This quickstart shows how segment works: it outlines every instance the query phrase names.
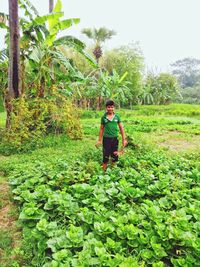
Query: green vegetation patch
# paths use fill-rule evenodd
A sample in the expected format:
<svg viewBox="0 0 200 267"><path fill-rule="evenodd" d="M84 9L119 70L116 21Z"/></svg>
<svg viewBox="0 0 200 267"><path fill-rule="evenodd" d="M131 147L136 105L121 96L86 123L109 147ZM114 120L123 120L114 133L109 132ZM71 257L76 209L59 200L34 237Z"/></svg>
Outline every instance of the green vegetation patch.
<svg viewBox="0 0 200 267"><path fill-rule="evenodd" d="M6 249L6 248L11 246L12 242L12 237L10 232L8 231L10 230L0 230L0 249Z"/></svg>
<svg viewBox="0 0 200 267"><path fill-rule="evenodd" d="M104 173L101 168L101 149L94 148L99 129L101 112L87 113L82 120L84 136L82 141L71 140L65 135L55 135L51 134L42 139L42 148L38 149L28 144L23 154L9 156L0 167L0 171L8 174L14 198L19 207L19 222L23 229L23 242L19 254L23 255L24 261L23 266L42 266L46 267L63 266L151 266L155 267L164 266L198 266L200 261L199 246L200 193L199 189L200 175L200 160L199 151L177 155L161 150L156 150L154 145L176 138L176 145L180 141L185 139L189 142L199 137L199 121L197 117L188 118L184 116L174 117L167 115L154 116L136 115L135 111L120 110L120 114L123 119L126 132L129 136L129 144L124 155L120 157L119 165L109 169ZM9 236L4 241L9 241Z"/></svg>
<svg viewBox="0 0 200 267"><path fill-rule="evenodd" d="M5 123L6 115L5 113L1 113L0 111L0 127L3 127L1 128L5 127Z"/></svg>
<svg viewBox="0 0 200 267"><path fill-rule="evenodd" d="M31 252L31 266L92 266L182 266L198 266L200 258L199 251L199 222L200 216L199 212L200 202L199 175L200 167L197 163L179 156L169 157L158 151L152 151L142 147L136 150L128 150L126 156L121 158L118 166L103 173L97 160L97 151L86 151L88 156L85 160L81 158L69 163L65 158L49 159L45 161L34 160L14 166L14 170L10 174L10 180L16 200L20 204L21 210L19 218L23 226L25 243Z"/></svg>

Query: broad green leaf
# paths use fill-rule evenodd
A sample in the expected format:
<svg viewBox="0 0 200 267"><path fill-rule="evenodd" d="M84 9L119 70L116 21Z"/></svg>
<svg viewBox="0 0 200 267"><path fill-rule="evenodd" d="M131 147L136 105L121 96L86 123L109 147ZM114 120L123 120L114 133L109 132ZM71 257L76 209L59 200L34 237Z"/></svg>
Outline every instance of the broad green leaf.
<svg viewBox="0 0 200 267"><path fill-rule="evenodd" d="M22 220L37 220L42 219L45 215L44 211L40 209L39 209L36 207L28 207L24 208L20 214L19 219Z"/></svg>
<svg viewBox="0 0 200 267"><path fill-rule="evenodd" d="M69 59L67 58L66 57L66 56L62 54L63 53L59 51L55 51L51 53L53 55L54 59L55 60L60 64L64 66L67 70L70 70L75 73L76 71L70 63Z"/></svg>
<svg viewBox="0 0 200 267"><path fill-rule="evenodd" d="M97 256L104 256L106 253L106 249L103 247L95 247L94 249Z"/></svg>
<svg viewBox="0 0 200 267"><path fill-rule="evenodd" d="M4 49L0 51L0 62L3 62L8 59L7 51L8 50Z"/></svg>
<svg viewBox="0 0 200 267"><path fill-rule="evenodd" d="M61 21L54 21L54 23L51 23L51 27L49 28L50 34L56 34L60 31L64 30L70 27L74 24L78 24L80 21L80 19L76 18L71 18L73 19L68 19Z"/></svg>
<svg viewBox="0 0 200 267"><path fill-rule="evenodd" d="M189 266L185 264L187 264L184 258L181 258L177 259L171 258L171 261L174 267L184 267Z"/></svg>
<svg viewBox="0 0 200 267"><path fill-rule="evenodd" d="M29 0L19 0L19 4L21 8L25 9L25 11L29 13L31 15L32 15L28 10L28 8L32 10L30 11L33 11L34 15L38 16L39 14L37 10Z"/></svg>
<svg viewBox="0 0 200 267"><path fill-rule="evenodd" d="M53 257L56 261L61 262L64 260L66 260L72 256L72 252L71 254L70 250L67 249L63 249L55 253L53 253L52 257L53 255Z"/></svg>
<svg viewBox="0 0 200 267"><path fill-rule="evenodd" d="M72 47L79 51L80 50L84 49L85 48L85 44L83 42L76 38L72 36L64 36L62 37L61 37L55 40L54 45L57 46L62 45L66 45L70 47Z"/></svg>
<svg viewBox="0 0 200 267"><path fill-rule="evenodd" d="M34 49L30 55L29 58L38 63L40 62L44 55L44 52L41 48L37 47L35 48Z"/></svg>
<svg viewBox="0 0 200 267"><path fill-rule="evenodd" d="M74 225L70 225L69 229L70 230L66 232L66 236L73 244L77 244L82 243L83 239L83 231L81 227L75 227Z"/></svg>
<svg viewBox="0 0 200 267"><path fill-rule="evenodd" d="M61 17L62 17L64 13L62 12L58 12L60 13L53 13L42 16L38 16L30 23L26 26L26 30L27 29L34 26L39 25L43 25L50 19L57 19L57 20Z"/></svg>
<svg viewBox="0 0 200 267"><path fill-rule="evenodd" d="M36 32L38 41L41 43L44 39L42 34L40 30L37 30Z"/></svg>
<svg viewBox="0 0 200 267"><path fill-rule="evenodd" d="M37 18L34 20L36 24L44 24L47 20L52 19L58 19L64 15L64 13L62 12L58 12L60 13L52 13L47 15L35 17Z"/></svg>
<svg viewBox="0 0 200 267"><path fill-rule="evenodd" d="M152 264L152 267L165 267L165 264L163 262L159 261L160 262L156 262Z"/></svg>
<svg viewBox="0 0 200 267"><path fill-rule="evenodd" d="M124 262L120 264L119 267L138 267L139 265L138 261L136 261L138 260L134 258L130 256L130 257L127 258L122 261Z"/></svg>
<svg viewBox="0 0 200 267"><path fill-rule="evenodd" d="M52 31L55 26L59 23L59 18L54 17L50 17L48 20L49 24L49 30L50 34L51 34L58 33L54 31L54 32ZM55 13L60 13L62 9L62 4L61 0L58 0L52 12L52 14Z"/></svg>
<svg viewBox="0 0 200 267"><path fill-rule="evenodd" d="M149 249L143 249L141 252L141 256L144 260L149 259L151 259L153 256L153 252Z"/></svg>
<svg viewBox="0 0 200 267"><path fill-rule="evenodd" d="M128 74L128 72L125 72L120 79L119 82L120 83L125 79Z"/></svg>
<svg viewBox="0 0 200 267"><path fill-rule="evenodd" d="M164 249L161 245L162 244L159 244L151 243L153 249L157 257L158 256L160 258L165 257L163 256L167 256L167 255Z"/></svg>
<svg viewBox="0 0 200 267"><path fill-rule="evenodd" d="M52 46L56 38L56 35L54 34L52 35L48 35L46 39L45 38L45 43L48 47Z"/></svg>
<svg viewBox="0 0 200 267"><path fill-rule="evenodd" d="M98 68L98 65L95 59L84 50L78 50L79 53L82 54L93 67Z"/></svg>
<svg viewBox="0 0 200 267"><path fill-rule="evenodd" d="M4 23L0 22L0 28L9 30L9 27Z"/></svg>
<svg viewBox="0 0 200 267"><path fill-rule="evenodd" d="M62 8L62 1L61 0L57 0L56 4L53 10L53 13L60 12L61 12Z"/></svg>

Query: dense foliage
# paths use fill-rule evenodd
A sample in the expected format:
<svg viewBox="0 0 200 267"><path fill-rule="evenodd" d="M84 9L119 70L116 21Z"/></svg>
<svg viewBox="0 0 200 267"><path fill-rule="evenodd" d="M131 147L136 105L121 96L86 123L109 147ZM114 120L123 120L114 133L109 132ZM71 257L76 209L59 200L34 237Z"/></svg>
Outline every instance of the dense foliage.
<svg viewBox="0 0 200 267"><path fill-rule="evenodd" d="M127 159L120 159L119 166L104 174L99 170L96 152L87 153L86 161L80 160L68 163L65 158L51 159L42 163L38 160L21 164L15 167L10 177L10 181L14 188L13 193L21 208L20 218L22 225L27 257L33 258L29 266L144 266L197 266L200 260L198 235L199 231L199 166L192 162L180 157L168 157L159 152L151 151L143 147L136 151L129 151Z"/></svg>
<svg viewBox="0 0 200 267"><path fill-rule="evenodd" d="M154 75L151 76L151 83L149 83L149 75L146 80L143 73L144 65L142 52L138 45L130 45L124 46L105 52L101 43L107 39L111 38L114 32L106 28L94 29L85 29L83 30L88 36L94 40L97 46L96 56L97 66L92 54L94 52L93 48L89 49L90 53L86 52L84 44L79 40L71 36L65 36L58 39L58 33L79 22L77 18L61 20L63 13L61 9L62 5L60 0L58 0L52 14L41 16L30 2L26 0L19 0L20 11L26 15L20 19L21 36L20 40L21 84L21 93L25 94L29 97L33 92L35 96L43 97L48 96L54 85L58 88L66 98L70 99L74 104L84 108L101 109L106 99L113 97L117 104L124 107L130 107L134 104L165 104L173 101L178 92L174 76L167 74L161 74L163 80ZM8 34L5 40L6 49L0 51L0 62L1 68L5 70L1 73L6 73L8 68ZM8 86L7 75L0 75L0 93L4 97ZM0 26L8 30L8 26L5 20ZM2 14L1 15L8 19L8 15Z"/></svg>
<svg viewBox="0 0 200 267"><path fill-rule="evenodd" d="M79 122L79 111L64 97L63 97L55 92L51 96L51 97L43 99L39 98L34 98L30 100L26 100L22 98L13 102L15 112L11 115L11 128L5 132L3 137L3 141L10 149L12 146L12 150L16 150L21 149L21 145L27 143L31 143L37 145L41 144L41 138L46 135L50 133L57 134L63 133L70 137L74 139L81 139L82 137L81 126Z"/></svg>
<svg viewBox="0 0 200 267"><path fill-rule="evenodd" d="M66 132L71 138L81 137L80 124L78 120L78 115L71 101L66 96L64 90L60 91L66 83L76 79L78 75L78 71L74 69L69 60L62 53L62 46L72 47L82 54L93 64L95 64L90 57L86 55L84 50L85 46L81 41L71 36L65 36L58 38L57 36L59 32L70 27L74 24L79 23L79 19L75 18L62 20L63 15L62 8L62 2L58 0L51 14L40 16L36 10L29 1L19 1L19 5L21 9L25 14L25 18L20 18L20 23L22 34L20 41L20 56L21 70L20 74L21 80L21 93L19 99L5 101L5 108L7 112L7 118L6 129L4 139L16 145L24 144L27 141L32 141L50 132ZM1 67L7 70L8 64L8 49L9 45L6 38L7 49L1 51L0 58ZM2 72L0 76L1 86L1 94L5 100L7 100L7 89L8 85L7 78ZM1 26L8 29L6 21Z"/></svg>

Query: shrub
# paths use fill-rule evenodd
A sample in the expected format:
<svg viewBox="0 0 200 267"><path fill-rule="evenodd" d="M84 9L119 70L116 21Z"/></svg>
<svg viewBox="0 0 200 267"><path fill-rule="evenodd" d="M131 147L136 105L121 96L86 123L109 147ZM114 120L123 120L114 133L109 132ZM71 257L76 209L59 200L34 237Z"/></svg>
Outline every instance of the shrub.
<svg viewBox="0 0 200 267"><path fill-rule="evenodd" d="M28 143L26 142L38 143L41 138L42 137L50 133L54 133L58 134L62 133L66 133L66 135L73 139L80 139L82 136L82 131L81 126L79 120L79 113L72 103L68 100L62 96L55 94L48 98L40 98L26 99L23 97L17 100L13 100L13 111L11 115L11 125L10 129L5 132L3 138L5 143L8 143L12 146L19 148L23 144Z"/></svg>

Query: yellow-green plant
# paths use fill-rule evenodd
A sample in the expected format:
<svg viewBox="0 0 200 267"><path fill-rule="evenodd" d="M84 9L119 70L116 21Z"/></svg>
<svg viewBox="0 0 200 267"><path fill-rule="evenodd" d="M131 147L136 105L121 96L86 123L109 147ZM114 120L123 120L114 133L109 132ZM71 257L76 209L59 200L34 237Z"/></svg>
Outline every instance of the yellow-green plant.
<svg viewBox="0 0 200 267"><path fill-rule="evenodd" d="M79 113L76 109L71 102L61 95L55 92L52 96L48 98L40 98L26 99L23 97L17 100L13 100L14 111L11 115L11 125L10 130L5 133L4 140L17 147L23 144L28 141L38 141L41 137L46 135L50 133L64 133L71 138L76 139L80 139L82 135L81 127L79 121Z"/></svg>

